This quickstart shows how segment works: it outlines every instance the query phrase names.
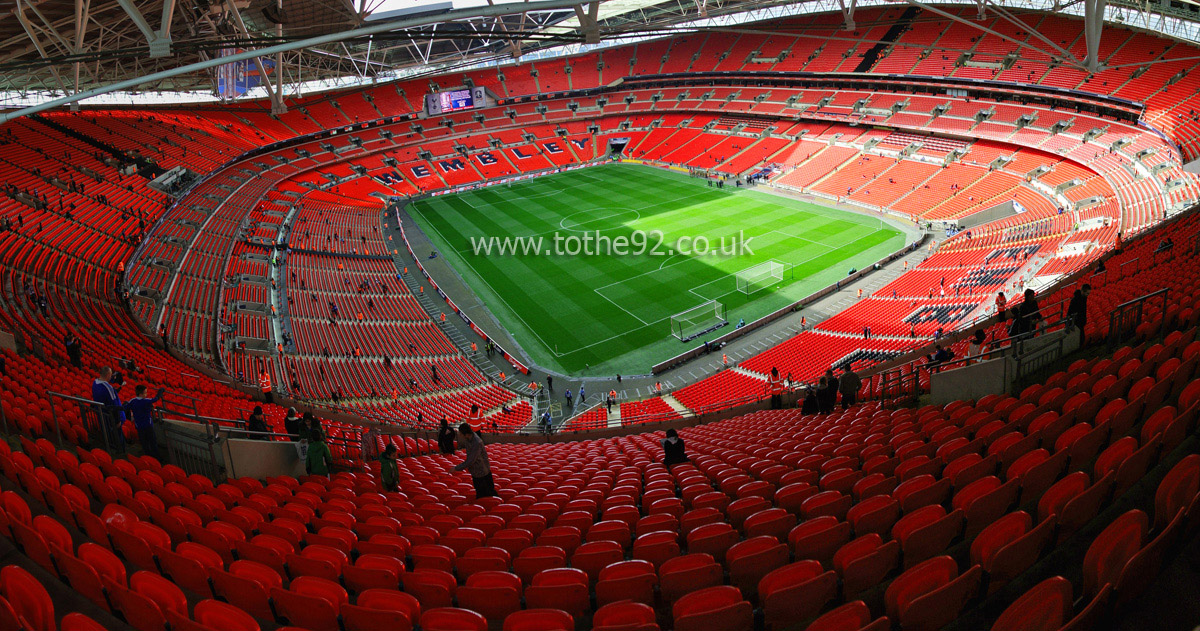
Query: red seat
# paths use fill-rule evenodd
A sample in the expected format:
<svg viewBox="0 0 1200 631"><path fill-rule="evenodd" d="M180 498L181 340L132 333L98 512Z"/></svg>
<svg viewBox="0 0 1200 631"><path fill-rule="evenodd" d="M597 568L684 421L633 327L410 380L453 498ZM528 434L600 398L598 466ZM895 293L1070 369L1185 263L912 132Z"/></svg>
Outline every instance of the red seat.
<svg viewBox="0 0 1200 631"><path fill-rule="evenodd" d="M672 609L675 631L750 631L753 624L753 613L751 604L743 599L741 594L735 587L722 585L703 589L684 596L674 603Z"/></svg>
<svg viewBox="0 0 1200 631"><path fill-rule="evenodd" d="M938 630L957 617L962 608L977 592L983 571L976 565L960 575L957 566L951 557L939 556L925 561L908 569L891 583L886 590L884 599L888 617L899 622L902 628L917 630Z"/></svg>
<svg viewBox="0 0 1200 631"><path fill-rule="evenodd" d="M705 588L722 584L723 570L709 554L695 553L667 560L659 569L659 582L663 600L667 602L673 602L685 594Z"/></svg>
<svg viewBox="0 0 1200 631"><path fill-rule="evenodd" d="M601 570L595 588L597 604L601 606L611 603L625 600L654 605L654 590L658 582L654 564L643 560L632 560L612 563Z"/></svg>
<svg viewBox="0 0 1200 631"><path fill-rule="evenodd" d="M576 568L554 568L544 570L535 575L530 586L525 589L526 604L530 608L553 608L562 609L577 618L582 618L590 607L589 578L585 572Z"/></svg>
<svg viewBox="0 0 1200 631"><path fill-rule="evenodd" d="M1040 582L1008 606L991 627L992 631L1057 631L1065 626L1070 619L1073 607L1073 588L1070 582L1059 575Z"/></svg>
<svg viewBox="0 0 1200 631"><path fill-rule="evenodd" d="M795 516L780 508L769 508L753 514L747 518L743 524L743 530L748 538L759 536L771 536L781 541L786 541L789 531L795 526L797 521Z"/></svg>
<svg viewBox="0 0 1200 631"><path fill-rule="evenodd" d="M771 571L760 580L757 588L760 601L764 610L766 625L772 629L784 629L799 621L811 618L818 614L837 595L837 575L832 571L825 571L816 560L807 560L792 563Z"/></svg>
<svg viewBox="0 0 1200 631"><path fill-rule="evenodd" d="M1097 595L1102 587L1108 584L1115 585L1127 562L1142 548L1149 526L1148 517L1141 510L1131 510L1118 517L1096 537L1086 553L1083 564L1083 587L1085 596L1090 597Z"/></svg>
<svg viewBox="0 0 1200 631"><path fill-rule="evenodd" d="M342 579L348 589L355 594L372 589L398 590L405 568L403 561L393 556L367 553L359 555L354 564L342 567Z"/></svg>
<svg viewBox="0 0 1200 631"><path fill-rule="evenodd" d="M105 627L88 617L79 613L73 612L65 615L60 624L60 631L108 631ZM6 628L3 614L0 612L0 628Z"/></svg>
<svg viewBox="0 0 1200 631"><path fill-rule="evenodd" d="M871 612L863 601L852 601L829 611L818 618L807 627L805 631L887 631L891 628L889 620L886 616L872 621Z"/></svg>
<svg viewBox="0 0 1200 631"><path fill-rule="evenodd" d="M641 535L634 541L632 555L633 559L640 559L650 561L656 568L661 566L664 561L680 556L680 549L677 534L673 532L663 531L654 531Z"/></svg>
<svg viewBox="0 0 1200 631"><path fill-rule="evenodd" d="M894 540L883 542L881 537L874 532L857 538L842 546L835 554L832 563L833 567L842 578L843 584L843 591L847 596L859 593L878 584L897 567L901 549L900 543Z"/></svg>
<svg viewBox="0 0 1200 631"><path fill-rule="evenodd" d="M215 568L209 571L215 595L259 618L270 619L274 616L270 604L270 592L274 589L282 589L283 579L273 568L251 561L239 560L231 564L228 571Z"/></svg>
<svg viewBox="0 0 1200 631"><path fill-rule="evenodd" d="M49 595L38 579L22 568L14 565L10 565L0 569L0 596L7 600L12 612L26 623L30 631L56 631L54 607ZM6 614L0 614L0 619L5 618Z"/></svg>
<svg viewBox="0 0 1200 631"><path fill-rule="evenodd" d="M532 546L522 551L512 562L513 572L519 576L525 584L529 584L535 575L542 570L566 566L566 554L564 550L556 546Z"/></svg>
<svg viewBox="0 0 1200 631"><path fill-rule="evenodd" d="M504 620L503 631L575 631L575 622L572 616L566 612L558 609L529 609L512 613Z"/></svg>
<svg viewBox="0 0 1200 631"><path fill-rule="evenodd" d="M724 561L727 550L739 540L738 534L729 523L718 522L699 526L688 533L686 538L689 553L704 553L709 554L720 563Z"/></svg>
<svg viewBox="0 0 1200 631"><path fill-rule="evenodd" d="M805 520L790 531L788 537L788 542L797 560L808 559L819 560L825 567L831 567L832 559L836 551L850 539L850 524L839 520L832 516L822 516Z"/></svg>
<svg viewBox="0 0 1200 631"><path fill-rule="evenodd" d="M641 603L627 602L619 602L599 607L593 617L593 631L658 631L654 609L647 605Z"/></svg>
<svg viewBox="0 0 1200 631"><path fill-rule="evenodd" d="M593 582L598 579L601 569L611 564L623 560L624 554L620 545L611 540L589 542L580 546L571 558L571 566L584 570Z"/></svg>
<svg viewBox="0 0 1200 631"><path fill-rule="evenodd" d="M373 631L379 629L394 629L398 631L409 631L420 615L420 605L416 598L408 594L393 589L368 589L359 594L354 604L344 604L341 609L342 620L346 631Z"/></svg>
<svg viewBox="0 0 1200 631"><path fill-rule="evenodd" d="M935 504L921 507L907 514L896 523L892 530L892 537L901 544L905 568L909 568L946 550L953 539L961 533L964 521L963 512L960 508L948 513L941 505Z"/></svg>
<svg viewBox="0 0 1200 631"><path fill-rule="evenodd" d="M888 495L876 495L860 501L847 511L847 520L851 525L856 536L860 536L871 533L887 534L899 516L900 510L899 503L893 498Z"/></svg>
<svg viewBox="0 0 1200 631"><path fill-rule="evenodd" d="M259 625L250 615L231 605L211 599L198 602L193 611L193 619L201 625L223 631L259 631Z"/></svg>
<svg viewBox="0 0 1200 631"><path fill-rule="evenodd" d="M1052 515L1034 527L1030 516L1022 510L1005 515L983 530L972 542L970 553L971 562L980 566L989 576L989 589L996 590L1034 564L1043 550L1049 543L1056 523L1056 517Z"/></svg>
<svg viewBox="0 0 1200 631"><path fill-rule="evenodd" d="M420 625L422 631L488 631L488 623L484 616L471 610L448 607L442 607L428 610L421 614Z"/></svg>
<svg viewBox="0 0 1200 631"><path fill-rule="evenodd" d="M313 631L338 631L338 617L341 607L349 602L348 594L339 584L322 578L311 576L301 576L292 580L287 591L275 587L270 592L272 602L278 615L287 620L288 624L309 629Z"/></svg>
<svg viewBox="0 0 1200 631"><path fill-rule="evenodd" d="M502 621L510 614L521 609L522 583L519 577L512 573L500 571L481 571L471 575L464 586L457 588L457 599L460 606L478 612L491 621Z"/></svg>
<svg viewBox="0 0 1200 631"><path fill-rule="evenodd" d="M403 584L403 591L416 597L423 609L451 607L457 584L453 575L447 572L439 570L426 570L416 569L405 574Z"/></svg>
<svg viewBox="0 0 1200 631"><path fill-rule="evenodd" d="M1159 532L1172 520L1179 511L1188 509L1200 494L1200 455L1192 454L1183 458L1166 474L1156 490L1155 496L1154 529Z"/></svg>
<svg viewBox="0 0 1200 631"><path fill-rule="evenodd" d="M788 563L788 547L770 536L761 536L744 540L730 547L727 554L726 565L729 571L731 584L745 594L754 595L759 581L768 573Z"/></svg>

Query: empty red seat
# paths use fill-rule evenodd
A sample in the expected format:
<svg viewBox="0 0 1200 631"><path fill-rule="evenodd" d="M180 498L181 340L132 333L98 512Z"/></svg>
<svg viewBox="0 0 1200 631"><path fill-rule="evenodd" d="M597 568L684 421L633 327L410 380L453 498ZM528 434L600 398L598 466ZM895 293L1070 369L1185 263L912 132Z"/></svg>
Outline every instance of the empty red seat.
<svg viewBox="0 0 1200 631"><path fill-rule="evenodd" d="M530 608L554 608L561 609L577 618L583 617L590 606L589 578L585 572L576 568L554 568L544 570L535 575L530 586L525 589L526 605Z"/></svg>
<svg viewBox="0 0 1200 631"><path fill-rule="evenodd" d="M893 540L883 542L881 537L875 533L869 533L845 544L834 554L832 566L842 578L844 595L856 594L876 585L897 568L901 550L900 542Z"/></svg>
<svg viewBox="0 0 1200 631"><path fill-rule="evenodd" d="M655 610L648 605L632 602L618 602L600 607L593 616L593 631L658 631Z"/></svg>
<svg viewBox="0 0 1200 631"><path fill-rule="evenodd" d="M1089 597L1097 595L1101 588L1109 584L1115 585L1127 562L1142 548L1149 526L1148 517L1141 510L1131 510L1121 515L1100 533L1089 547L1083 562L1083 587L1085 595Z"/></svg>
<svg viewBox="0 0 1200 631"><path fill-rule="evenodd" d="M839 520L832 516L823 516L811 519L807 519L791 530L788 535L788 542L792 549L796 559L816 559L826 566L830 567L834 553L850 539L850 524Z"/></svg>
<svg viewBox="0 0 1200 631"><path fill-rule="evenodd" d="M710 555L702 553L694 553L666 560L659 568L659 583L662 597L665 602L674 602L680 597L691 592L721 584L723 577L723 570Z"/></svg>
<svg viewBox="0 0 1200 631"><path fill-rule="evenodd" d="M751 604L743 599L741 594L735 587L722 585L707 588L685 595L673 604L672 609L675 631L750 631L753 624L753 613Z"/></svg>
<svg viewBox="0 0 1200 631"><path fill-rule="evenodd" d="M408 631L419 617L421 611L419 602L413 596L396 590L386 589L368 589L359 594L354 604L344 604L341 609L343 624L346 631L372 631L378 629L395 629L401 631Z"/></svg>
<svg viewBox="0 0 1200 631"><path fill-rule="evenodd" d="M730 547L726 557L726 565L729 571L731 584L745 594L754 595L756 591L758 582L771 571L788 563L788 547L772 537L766 535L747 539Z"/></svg>
<svg viewBox="0 0 1200 631"><path fill-rule="evenodd" d="M27 571L15 565L10 565L0 569L0 596L7 600L11 611L28 625L30 631L55 631L56 627L54 607L49 595L39 581ZM1 619L6 614L0 614Z"/></svg>
<svg viewBox="0 0 1200 631"><path fill-rule="evenodd" d="M653 564L642 559L612 563L601 570L595 588L597 602L599 606L625 600L654 605L654 589L659 581Z"/></svg>
<svg viewBox="0 0 1200 631"><path fill-rule="evenodd" d="M927 560L908 569L890 584L885 593L885 606L889 618L897 621L904 629L925 630L938 630L957 617L962 608L977 593L982 573L978 566L973 566L960 575L956 564L950 556L939 556Z"/></svg>
<svg viewBox="0 0 1200 631"><path fill-rule="evenodd" d="M564 611L557 609L529 609L512 613L504 620L503 631L575 631L575 622L571 615Z"/></svg>
<svg viewBox="0 0 1200 631"><path fill-rule="evenodd" d="M739 540L738 534L729 523L717 522L700 526L690 531L687 535L688 552L709 554L719 562L724 561L727 550Z"/></svg>
<svg viewBox="0 0 1200 631"><path fill-rule="evenodd" d="M460 606L478 612L491 621L503 621L505 617L521 608L521 599L523 587L520 578L514 574L501 571L481 571L473 574L468 578L465 585L457 589L457 599Z"/></svg>
<svg viewBox="0 0 1200 631"><path fill-rule="evenodd" d="M429 609L420 615L420 626L423 631L488 631L488 622L483 616L476 612L465 609L446 607Z"/></svg>
<svg viewBox="0 0 1200 631"><path fill-rule="evenodd" d="M812 618L822 610L826 604L834 599L837 593L837 575L832 571L825 571L816 560L806 560L789 564L769 572L758 582L758 595L763 608L767 626L772 629L783 629L801 620Z"/></svg>
<svg viewBox="0 0 1200 631"><path fill-rule="evenodd" d="M889 619L885 616L872 620L871 612L863 601L853 601L828 611L808 625L805 631L886 631L891 628Z"/></svg>
<svg viewBox="0 0 1200 631"><path fill-rule="evenodd" d="M1070 619L1073 608L1073 588L1070 582L1059 575L1040 582L1021 596L1006 608L992 626L992 631L1057 631L1065 626Z"/></svg>
<svg viewBox="0 0 1200 631"><path fill-rule="evenodd" d="M252 617L234 606L211 599L198 602L193 611L193 619L202 625L223 631L259 631L260 627Z"/></svg>

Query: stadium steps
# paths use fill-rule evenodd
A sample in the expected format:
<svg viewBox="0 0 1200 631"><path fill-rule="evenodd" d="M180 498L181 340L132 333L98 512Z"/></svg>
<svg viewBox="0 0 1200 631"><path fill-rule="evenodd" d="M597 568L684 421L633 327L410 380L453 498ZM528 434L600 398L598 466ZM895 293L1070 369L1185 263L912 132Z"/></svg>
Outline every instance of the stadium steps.
<svg viewBox="0 0 1200 631"><path fill-rule="evenodd" d="M671 408L682 415L687 415L691 413L690 409L685 406L681 403L671 394L664 394L660 396Z"/></svg>
<svg viewBox="0 0 1200 631"><path fill-rule="evenodd" d="M756 138L753 142L741 150L737 152L724 161L712 167L715 170L721 170L721 166L729 163L733 161L741 155L750 151L756 147L765 138ZM739 177L743 173L757 169L769 156L765 156L749 168L738 173Z"/></svg>
<svg viewBox="0 0 1200 631"><path fill-rule="evenodd" d="M862 156L862 151L860 150L848 158L837 165L820 177L805 187L810 190L819 184L840 171L841 169ZM807 163L821 154L815 154ZM853 149L860 149L852 146Z"/></svg>
<svg viewBox="0 0 1200 631"><path fill-rule="evenodd" d="M765 375L745 369L739 366L733 366L731 370L759 380L766 381Z"/></svg>
<svg viewBox="0 0 1200 631"><path fill-rule="evenodd" d="M865 73L870 71L880 58L882 52L895 42L906 32L914 17L920 12L916 6L909 6L885 34L882 39L866 52L859 64L855 69L854 73Z"/></svg>

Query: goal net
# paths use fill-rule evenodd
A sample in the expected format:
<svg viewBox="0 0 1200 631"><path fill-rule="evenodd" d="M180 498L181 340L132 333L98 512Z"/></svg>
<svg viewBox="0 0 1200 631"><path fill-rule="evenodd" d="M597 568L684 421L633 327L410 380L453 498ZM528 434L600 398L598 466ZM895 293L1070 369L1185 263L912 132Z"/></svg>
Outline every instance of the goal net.
<svg viewBox="0 0 1200 631"><path fill-rule="evenodd" d="M738 291L748 295L792 278L792 265L775 260L771 260L742 270L735 275Z"/></svg>
<svg viewBox="0 0 1200 631"><path fill-rule="evenodd" d="M724 305L716 300L711 300L688 310L674 315L670 319L672 335L681 341L686 342L727 324Z"/></svg>

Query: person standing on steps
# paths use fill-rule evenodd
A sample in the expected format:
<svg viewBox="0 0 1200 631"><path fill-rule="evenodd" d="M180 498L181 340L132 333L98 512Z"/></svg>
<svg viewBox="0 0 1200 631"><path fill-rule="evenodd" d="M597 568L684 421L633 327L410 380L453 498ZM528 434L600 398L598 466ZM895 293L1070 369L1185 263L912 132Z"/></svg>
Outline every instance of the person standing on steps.
<svg viewBox="0 0 1200 631"><path fill-rule="evenodd" d="M453 467L453 471L459 471L466 470L471 476L476 493L476 499L497 496L485 446L481 438L471 427L469 423L461 423L458 428L459 442L463 444L466 451L466 456L463 462Z"/></svg>
<svg viewBox="0 0 1200 631"><path fill-rule="evenodd" d="M452 454L455 450L455 432L449 427L447 419L444 416L441 420L437 440L440 452L444 454Z"/></svg>
<svg viewBox="0 0 1200 631"><path fill-rule="evenodd" d="M394 444L389 443L379 458L380 466L380 477L382 486L385 492L398 492L398 469L396 459L397 449Z"/></svg>
<svg viewBox="0 0 1200 631"><path fill-rule="evenodd" d="M572 392L569 388L565 393L566 407L569 409L573 408L573 401Z"/></svg>

